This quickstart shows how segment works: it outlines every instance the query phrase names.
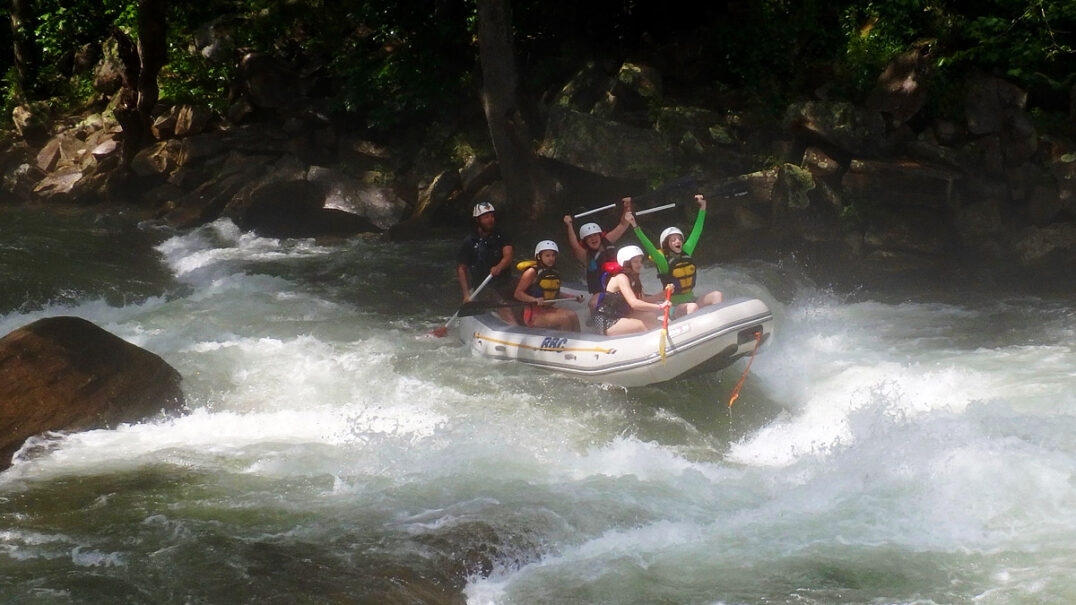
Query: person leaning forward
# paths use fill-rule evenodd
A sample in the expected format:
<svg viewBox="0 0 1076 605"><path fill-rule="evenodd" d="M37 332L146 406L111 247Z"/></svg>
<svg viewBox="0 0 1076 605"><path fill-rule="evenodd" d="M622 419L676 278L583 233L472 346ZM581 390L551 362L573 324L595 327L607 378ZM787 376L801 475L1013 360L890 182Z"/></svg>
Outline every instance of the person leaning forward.
<svg viewBox="0 0 1076 605"><path fill-rule="evenodd" d="M507 302L513 298L514 285L512 281L510 267L513 256L513 246L505 236L497 229L495 209L490 202L480 202L474 206L472 214L473 230L463 241L457 255L457 276L461 290L463 302L471 301L472 289L482 282L488 275L493 275L491 282L483 292L490 292L489 299L498 302ZM502 319L511 324L518 323L509 308L502 308L498 312Z"/></svg>

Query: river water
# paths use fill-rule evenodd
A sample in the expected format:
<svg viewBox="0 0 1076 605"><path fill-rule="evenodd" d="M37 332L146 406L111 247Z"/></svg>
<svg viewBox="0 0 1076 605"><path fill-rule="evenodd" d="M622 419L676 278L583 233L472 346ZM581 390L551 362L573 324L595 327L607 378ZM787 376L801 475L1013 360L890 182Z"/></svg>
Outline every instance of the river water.
<svg viewBox="0 0 1076 605"><path fill-rule="evenodd" d="M187 407L183 414L115 428L33 439L0 477L0 602L89 602L844 603L1076 603L1076 301L1064 297L950 292L900 296L834 292L815 284L791 263L749 261L701 268L700 287L764 299L775 313L775 335L759 355L733 409L726 402L745 362L718 374L629 391L590 385L515 365L473 358L453 339L428 336L458 305L452 267L455 241L395 244L375 238L333 242L279 241L242 234L226 221L178 234L112 215L52 214L5 208L0 213L0 335L47 315L78 315L158 355L183 373Z"/></svg>

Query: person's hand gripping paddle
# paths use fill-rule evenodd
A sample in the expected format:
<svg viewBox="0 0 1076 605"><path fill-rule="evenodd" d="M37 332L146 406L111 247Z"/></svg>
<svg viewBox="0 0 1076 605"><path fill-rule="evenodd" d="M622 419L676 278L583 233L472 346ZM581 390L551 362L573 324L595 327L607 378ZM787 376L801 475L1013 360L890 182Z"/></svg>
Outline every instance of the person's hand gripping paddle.
<svg viewBox="0 0 1076 605"><path fill-rule="evenodd" d="M448 329L452 322L456 319L460 312L461 306L448 320L444 325L434 329L430 334L439 338L446 336ZM472 293L469 298L471 300L480 293L487 284L491 281L494 276L491 272Z"/></svg>

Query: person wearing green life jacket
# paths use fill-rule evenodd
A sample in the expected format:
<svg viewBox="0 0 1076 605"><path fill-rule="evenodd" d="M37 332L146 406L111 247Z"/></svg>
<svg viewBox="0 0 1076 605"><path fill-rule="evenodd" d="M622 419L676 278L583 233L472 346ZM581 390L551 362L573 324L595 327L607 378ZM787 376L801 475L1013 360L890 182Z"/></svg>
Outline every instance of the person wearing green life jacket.
<svg viewBox="0 0 1076 605"><path fill-rule="evenodd" d="M670 300L674 306L674 317L679 317L695 311L702 307L719 303L724 299L721 291L712 291L698 297L695 291L697 266L691 256L701 236L706 215L706 201L703 195L697 194L694 198L699 205L699 210L690 234L685 241L682 231L676 227L669 227L662 231L659 240L660 250L649 240L637 224L633 215L628 218L636 236L653 261L657 269L659 278L663 285L673 285L673 291Z"/></svg>

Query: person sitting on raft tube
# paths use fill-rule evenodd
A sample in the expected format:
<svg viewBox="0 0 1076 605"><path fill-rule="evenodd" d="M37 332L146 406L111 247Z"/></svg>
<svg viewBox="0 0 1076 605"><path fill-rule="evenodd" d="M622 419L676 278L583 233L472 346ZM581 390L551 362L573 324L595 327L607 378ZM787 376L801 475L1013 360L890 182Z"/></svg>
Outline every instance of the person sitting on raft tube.
<svg viewBox="0 0 1076 605"><path fill-rule="evenodd" d="M573 227L573 215L565 215L563 219L566 226L569 246L575 258L584 265L586 272L586 279L588 291L591 295L588 305L592 313L604 288L603 275L610 268L616 269L616 249L614 245L627 230L629 226L627 218L631 211L630 198L623 198L622 203L622 212L620 223L606 234L597 223L589 222L581 226L577 237Z"/></svg>
<svg viewBox="0 0 1076 605"><path fill-rule="evenodd" d="M574 311L552 306L555 301L576 298L560 292L561 278L556 266L559 249L556 243L550 240L543 240L535 246L535 261L525 261L516 266L523 271L515 289L514 298L519 301L533 303L523 309L524 324L529 327L554 329L575 332L580 332L580 319ZM577 300L582 301L582 295Z"/></svg>
<svg viewBox="0 0 1076 605"><path fill-rule="evenodd" d="M617 251L617 261L622 269L609 277L601 299L594 312L595 326L601 334L614 336L658 329L661 324L656 314L671 304L664 300L663 294L643 295L640 277L644 253L638 246L628 245Z"/></svg>
<svg viewBox="0 0 1076 605"><path fill-rule="evenodd" d="M696 282L696 266L691 256L701 236L706 214L706 201L703 195L696 194L695 198L700 208L690 235L685 242L683 233L678 227L668 227L661 232L659 243L661 250L657 249L636 223L634 216L628 217L636 236L655 264L659 278L663 285L673 285L673 292L670 299L674 306L674 316L679 317L695 311L702 307L719 303L724 299L721 291L711 291L697 299L694 289Z"/></svg>

